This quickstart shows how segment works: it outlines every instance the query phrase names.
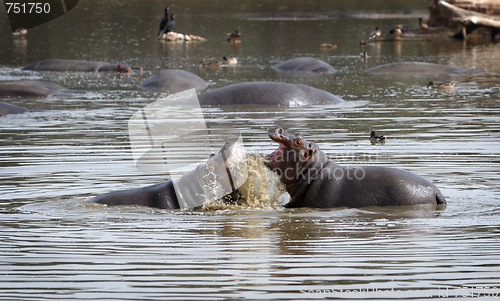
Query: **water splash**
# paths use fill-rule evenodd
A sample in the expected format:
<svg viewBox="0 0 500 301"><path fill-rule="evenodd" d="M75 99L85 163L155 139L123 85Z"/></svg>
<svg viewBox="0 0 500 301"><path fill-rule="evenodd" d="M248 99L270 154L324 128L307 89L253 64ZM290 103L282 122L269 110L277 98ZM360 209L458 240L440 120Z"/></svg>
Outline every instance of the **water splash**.
<svg viewBox="0 0 500 301"><path fill-rule="evenodd" d="M264 158L257 154L248 154L246 157L248 176L246 182L236 191L218 200L210 202L205 202L202 206L203 210L239 209L244 209L248 208L255 209L275 209L281 207L279 203L279 197L286 191L286 187L281 181L278 175L267 167L264 163Z"/></svg>

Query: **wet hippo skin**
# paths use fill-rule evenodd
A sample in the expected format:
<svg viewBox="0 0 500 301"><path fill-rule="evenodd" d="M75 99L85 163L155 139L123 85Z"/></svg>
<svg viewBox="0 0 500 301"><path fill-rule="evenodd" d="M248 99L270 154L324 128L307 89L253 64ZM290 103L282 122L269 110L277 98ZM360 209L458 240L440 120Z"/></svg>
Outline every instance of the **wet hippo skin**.
<svg viewBox="0 0 500 301"><path fill-rule="evenodd" d="M313 142L306 141L301 134L292 135L276 125L268 129L268 134L271 139L279 144L278 149L268 156L267 166L279 173L291 197L290 202L285 206L289 208L302 207L327 208L340 207L395 206L425 204L446 204L445 199L437 187L429 181L418 175L400 169L372 166L350 168L341 166L329 160L323 151Z"/></svg>
<svg viewBox="0 0 500 301"><path fill-rule="evenodd" d="M215 194L211 194L213 191L206 182L208 178L220 183L221 179L221 175L227 174L230 167L235 162L246 162L243 157L237 157L238 150L243 149L236 143L226 143L221 149L217 155L212 156L209 160L196 166L193 170L187 172L173 182L172 179L153 185L128 190L114 191L93 197L94 202L110 206L125 205L136 205L152 207L162 209L182 209L198 207L202 205L207 198L215 200L223 196L225 190L221 190L221 185L216 191L222 195ZM232 177L233 180L238 177Z"/></svg>
<svg viewBox="0 0 500 301"><path fill-rule="evenodd" d="M169 90L169 92L174 93L194 88L198 92L204 91L208 85L208 83L198 76L194 74L187 71L182 70L170 69L165 69L145 79L138 87L145 88L153 88Z"/></svg>
<svg viewBox="0 0 500 301"><path fill-rule="evenodd" d="M11 97L25 96L28 97L45 97L51 95L59 95L70 94L76 92L73 90L69 90L63 87L53 83L47 82L28 80L20 80L17 81L0 82L0 96Z"/></svg>
<svg viewBox="0 0 500 301"><path fill-rule="evenodd" d="M336 71L332 66L325 62L321 60L315 58L309 57L300 57L287 60L274 66L274 69L281 71L302 71L307 72L328 73L335 73Z"/></svg>
<svg viewBox="0 0 500 301"><path fill-rule="evenodd" d="M92 61L71 60L53 59L48 60L40 61L29 65L22 68L21 70L40 71L56 71L87 72L102 72L106 71L123 72L129 72L136 71L141 73L143 68L137 67L132 67L124 65L118 64L111 64L106 62Z"/></svg>
<svg viewBox="0 0 500 301"><path fill-rule="evenodd" d="M29 112L29 110L23 107L3 102L0 102L0 116L2 116L10 114L19 114Z"/></svg>
<svg viewBox="0 0 500 301"><path fill-rule="evenodd" d="M124 205L138 205L152 207L162 209L180 209L172 180L169 180L161 183L149 186L126 190L116 191L111 192L97 196L93 200L94 202L104 204L109 206Z"/></svg>
<svg viewBox="0 0 500 301"><path fill-rule="evenodd" d="M326 91L300 84L293 84L277 82L245 82L224 87L205 92L198 95L200 105L208 106L245 104L268 105L281 105L292 106L311 105L336 104L344 102L344 100Z"/></svg>

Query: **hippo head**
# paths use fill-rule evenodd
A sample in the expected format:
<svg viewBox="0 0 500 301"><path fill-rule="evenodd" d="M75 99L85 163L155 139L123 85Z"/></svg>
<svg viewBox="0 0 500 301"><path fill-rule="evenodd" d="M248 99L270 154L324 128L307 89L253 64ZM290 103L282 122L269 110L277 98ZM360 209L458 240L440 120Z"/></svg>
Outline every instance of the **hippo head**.
<svg viewBox="0 0 500 301"><path fill-rule="evenodd" d="M294 135L289 133L285 130L278 126L273 126L268 129L268 134L271 139L279 144L279 146L277 150L266 156L267 162L266 161L267 166L279 174L283 183L287 186L294 183L301 178L304 178L304 172L308 170L315 162L315 155L318 151L322 153L314 142L307 142L300 133Z"/></svg>

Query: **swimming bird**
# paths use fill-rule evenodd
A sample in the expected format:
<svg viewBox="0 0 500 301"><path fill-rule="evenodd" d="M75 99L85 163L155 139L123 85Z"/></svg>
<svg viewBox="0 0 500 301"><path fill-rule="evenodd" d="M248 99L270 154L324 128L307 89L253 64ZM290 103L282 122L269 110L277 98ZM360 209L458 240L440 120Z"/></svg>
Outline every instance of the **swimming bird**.
<svg viewBox="0 0 500 301"><path fill-rule="evenodd" d="M371 143L385 143L386 139L387 138L383 135L379 135L377 136L375 131L371 131L369 141L370 139Z"/></svg>
<svg viewBox="0 0 500 301"><path fill-rule="evenodd" d="M236 43L238 43L238 39L241 37L241 33L236 30L234 33L227 33L225 37L226 41L230 42L233 41Z"/></svg>
<svg viewBox="0 0 500 301"><path fill-rule="evenodd" d="M382 30L377 27L376 28L373 32L370 33L369 38L372 39L378 40L382 34Z"/></svg>
<svg viewBox="0 0 500 301"><path fill-rule="evenodd" d="M203 67L218 67L222 64L221 63L220 61L215 61L206 63L204 60L201 60L200 63Z"/></svg>
<svg viewBox="0 0 500 301"><path fill-rule="evenodd" d="M319 47L325 48L327 48L336 49L337 47L338 46L334 43L323 43L319 45L321 46Z"/></svg>
<svg viewBox="0 0 500 301"><path fill-rule="evenodd" d="M223 58L223 63L229 65L236 65L237 63L237 59L235 58L230 58L228 59L225 55Z"/></svg>
<svg viewBox="0 0 500 301"><path fill-rule="evenodd" d="M368 55L367 51L362 52L364 53L360 53L360 58L366 61L367 57L368 59Z"/></svg>
<svg viewBox="0 0 500 301"><path fill-rule="evenodd" d="M443 83L435 85L433 81L430 81L428 84L427 88L441 90L449 90L453 88L456 84L454 83Z"/></svg>
<svg viewBox="0 0 500 301"><path fill-rule="evenodd" d="M403 31L401 27L398 25L397 25L392 29L391 29L390 33L393 34L394 34L394 39L399 40L401 36Z"/></svg>
<svg viewBox="0 0 500 301"><path fill-rule="evenodd" d="M423 18L419 18L418 20L419 22L419 26L422 31L423 32L427 31L429 27L427 23L428 19L427 17L425 21Z"/></svg>
<svg viewBox="0 0 500 301"><path fill-rule="evenodd" d="M24 37L27 33L29 31L25 28L21 28L23 27L17 29L11 34L14 36L18 36L21 38L19 39L24 39Z"/></svg>
<svg viewBox="0 0 500 301"><path fill-rule="evenodd" d="M164 32L165 27L167 24L169 19L168 14L169 6L166 6L164 12L164 16L161 21L159 27L158 37L159 36Z"/></svg>

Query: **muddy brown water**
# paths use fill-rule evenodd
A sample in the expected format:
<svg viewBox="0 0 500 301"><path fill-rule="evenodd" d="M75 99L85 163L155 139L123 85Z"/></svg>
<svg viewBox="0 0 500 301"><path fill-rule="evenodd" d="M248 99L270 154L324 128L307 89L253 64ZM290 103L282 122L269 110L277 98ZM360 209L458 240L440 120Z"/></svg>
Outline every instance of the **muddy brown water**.
<svg viewBox="0 0 500 301"><path fill-rule="evenodd" d="M486 41L422 40L377 43L368 47L357 44L377 26L388 31L393 24L403 23L416 29L418 16L426 16L427 1L354 1L281 1L270 3L262 1L189 1L170 1L171 10L178 15L176 30L206 37L206 42L170 43L154 40L166 2L153 1L83 1L66 16L30 30L25 40L13 40L2 7L0 11L0 81L27 78L54 82L68 88L89 91L71 98L1 99L22 106L53 111L1 117L0 126L0 300L225 300L386 299L409 298L416 300L486 296L498 297L500 261L500 130L500 45ZM265 130L275 123L317 142L331 159L348 166L381 165L406 169L434 181L449 201L445 208L412 207L402 208L317 209L249 208L173 211L134 207L107 208L89 203L88 198L109 191L143 186L168 179L170 175L141 172L134 167L126 124L134 112L165 95L136 88L140 81L163 68L177 68L193 72L209 82L209 90L237 82L263 80L302 83L335 93L347 101L340 105L286 108L242 106L203 109L205 121L214 128L240 130L248 150L262 155L275 150ZM55 73L20 72L19 67L47 58L97 60L142 65L146 71L143 77L111 74ZM368 74L365 70L382 64L401 61L422 61L466 68L486 68L485 72L440 76L382 78ZM333 75L277 73L271 65L296 56L310 56L323 59L339 71ZM223 55L239 58L238 66L200 69L198 61L221 59ZM454 92L444 93L427 89L428 80L457 82ZM386 145L371 145L367 137L373 128L388 137ZM225 43L224 34L238 29L243 34L239 45ZM336 42L337 50L320 49L319 43ZM368 51L368 61L359 60L359 53Z"/></svg>

